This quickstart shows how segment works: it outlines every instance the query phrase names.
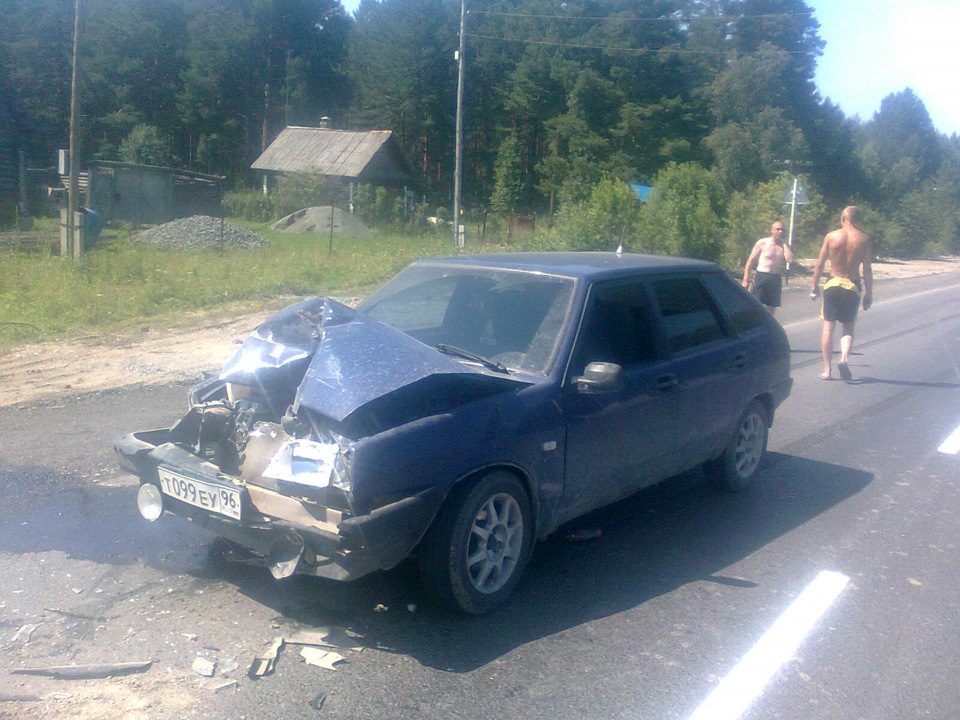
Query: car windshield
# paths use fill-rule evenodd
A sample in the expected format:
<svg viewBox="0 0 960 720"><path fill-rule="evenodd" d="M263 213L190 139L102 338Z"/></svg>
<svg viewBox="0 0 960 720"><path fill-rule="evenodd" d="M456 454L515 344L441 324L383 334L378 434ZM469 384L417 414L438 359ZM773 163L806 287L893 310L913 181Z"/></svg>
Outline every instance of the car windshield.
<svg viewBox="0 0 960 720"><path fill-rule="evenodd" d="M430 346L470 362L470 354L512 370L543 374L549 370L573 295L574 281L570 278L541 273L478 267L415 265L403 271L359 307L361 312L378 321L391 326Z"/></svg>

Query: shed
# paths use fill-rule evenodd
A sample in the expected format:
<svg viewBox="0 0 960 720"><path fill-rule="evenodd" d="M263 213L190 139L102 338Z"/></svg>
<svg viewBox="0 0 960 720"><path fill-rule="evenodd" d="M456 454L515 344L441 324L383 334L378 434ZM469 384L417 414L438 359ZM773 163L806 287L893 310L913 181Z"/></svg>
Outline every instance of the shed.
<svg viewBox="0 0 960 720"><path fill-rule="evenodd" d="M356 182L396 187L413 185L414 179L403 157L392 131L384 130L361 132L313 127L286 127L250 167L268 174L283 173L303 173L320 175Z"/></svg>
<svg viewBox="0 0 960 720"><path fill-rule="evenodd" d="M193 215L220 216L223 193L223 177L170 168L108 161L91 161L88 165L88 186L86 203L108 220L126 220L138 224L158 224Z"/></svg>

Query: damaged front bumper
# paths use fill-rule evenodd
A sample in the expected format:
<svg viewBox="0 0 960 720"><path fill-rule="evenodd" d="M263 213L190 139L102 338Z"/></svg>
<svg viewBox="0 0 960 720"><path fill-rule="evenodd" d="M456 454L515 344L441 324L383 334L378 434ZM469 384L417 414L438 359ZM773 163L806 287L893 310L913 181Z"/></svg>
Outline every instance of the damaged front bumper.
<svg viewBox="0 0 960 720"><path fill-rule="evenodd" d="M443 498L434 487L356 516L342 494L338 507L314 498L300 497L244 481L241 477L226 474L215 465L170 441L170 430L162 429L126 434L115 439L114 446L122 468L141 479L141 514L152 520L166 512L184 517L251 551L279 578L299 573L343 581L355 579L374 571L390 569L410 555L433 520Z"/></svg>

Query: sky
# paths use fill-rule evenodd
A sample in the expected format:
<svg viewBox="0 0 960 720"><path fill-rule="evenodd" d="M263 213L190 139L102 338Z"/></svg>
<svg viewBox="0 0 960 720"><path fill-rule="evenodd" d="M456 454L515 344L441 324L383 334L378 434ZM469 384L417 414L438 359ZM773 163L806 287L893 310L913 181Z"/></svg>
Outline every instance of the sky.
<svg viewBox="0 0 960 720"><path fill-rule="evenodd" d="M948 135L960 133L960 93L957 72L960 67L960 0L805 0L820 24L819 35L827 44L818 62L815 80L821 95L839 105L847 117L857 116L863 121L869 121L887 96L910 88L924 104L936 129ZM359 0L341 0L347 12L353 12L359 4Z"/></svg>
<svg viewBox="0 0 960 720"><path fill-rule="evenodd" d="M956 69L960 66L960 2L956 0L806 0L820 25L819 35L827 44L819 60L815 80L821 95L830 98L848 116L858 115L863 122L870 120L885 97L909 87L923 102L936 129L948 135L960 133L960 96Z"/></svg>

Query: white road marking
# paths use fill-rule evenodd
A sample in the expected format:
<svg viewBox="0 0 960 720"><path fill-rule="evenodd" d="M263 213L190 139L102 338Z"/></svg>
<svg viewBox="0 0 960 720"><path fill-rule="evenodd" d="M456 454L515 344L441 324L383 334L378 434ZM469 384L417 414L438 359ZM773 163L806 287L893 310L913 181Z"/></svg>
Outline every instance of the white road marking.
<svg viewBox="0 0 960 720"><path fill-rule="evenodd" d="M960 426L937 448L939 452L947 454L956 454L960 453Z"/></svg>
<svg viewBox="0 0 960 720"><path fill-rule="evenodd" d="M821 571L817 577L796 599L712 692L688 720L735 720L741 716L780 667L791 659L802 642L848 584L850 578L837 572Z"/></svg>

